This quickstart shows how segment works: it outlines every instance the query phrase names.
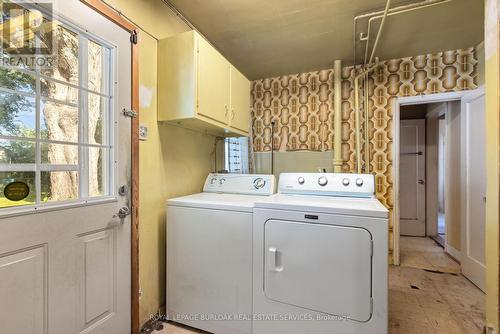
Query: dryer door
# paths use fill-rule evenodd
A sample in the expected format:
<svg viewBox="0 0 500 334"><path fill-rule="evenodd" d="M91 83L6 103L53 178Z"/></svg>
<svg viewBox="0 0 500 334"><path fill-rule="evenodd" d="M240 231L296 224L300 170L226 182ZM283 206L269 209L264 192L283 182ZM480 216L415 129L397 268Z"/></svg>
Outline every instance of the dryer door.
<svg viewBox="0 0 500 334"><path fill-rule="evenodd" d="M310 310L360 321L369 321L372 312L371 308L372 236L367 230L360 228L275 220L268 220L265 225L265 234L264 289L266 297L274 301L291 305Z"/></svg>

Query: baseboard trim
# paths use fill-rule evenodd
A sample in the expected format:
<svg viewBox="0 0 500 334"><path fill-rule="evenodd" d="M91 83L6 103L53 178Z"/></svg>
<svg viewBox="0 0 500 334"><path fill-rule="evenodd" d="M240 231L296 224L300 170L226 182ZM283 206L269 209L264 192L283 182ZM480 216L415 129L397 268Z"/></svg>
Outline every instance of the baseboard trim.
<svg viewBox="0 0 500 334"><path fill-rule="evenodd" d="M447 243L445 245L445 252L449 255L456 261L459 263L460 263L461 256L461 252L456 249Z"/></svg>

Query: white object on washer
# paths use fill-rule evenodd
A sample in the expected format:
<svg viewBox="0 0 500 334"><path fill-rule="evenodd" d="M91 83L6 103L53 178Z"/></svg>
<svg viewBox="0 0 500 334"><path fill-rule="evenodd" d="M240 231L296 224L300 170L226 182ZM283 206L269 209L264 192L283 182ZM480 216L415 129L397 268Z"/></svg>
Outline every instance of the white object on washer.
<svg viewBox="0 0 500 334"><path fill-rule="evenodd" d="M206 180L203 193L168 200L167 215L167 313L171 320L217 334L250 334L252 329L252 213L254 202L274 193L275 189L274 175L210 174Z"/></svg>
<svg viewBox="0 0 500 334"><path fill-rule="evenodd" d="M254 290L253 307L254 315L253 334L301 334L305 333L326 334L336 333L349 334L388 334L388 283L387 279L388 261L388 211L374 196L374 176L356 174L284 173L280 175L279 194L255 203L254 214Z"/></svg>

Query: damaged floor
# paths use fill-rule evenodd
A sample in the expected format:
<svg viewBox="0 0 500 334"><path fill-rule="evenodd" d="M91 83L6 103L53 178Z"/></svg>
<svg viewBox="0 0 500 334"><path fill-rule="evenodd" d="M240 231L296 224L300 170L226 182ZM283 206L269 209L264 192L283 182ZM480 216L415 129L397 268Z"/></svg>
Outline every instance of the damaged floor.
<svg viewBox="0 0 500 334"><path fill-rule="evenodd" d="M401 260L401 267L391 266L389 270L389 325L391 334L401 333L408 334L418 333L433 334L451 333L456 334L483 334L485 314L484 304L485 300L485 294L463 276L460 273L460 265L449 256L431 238L405 237L400 237Z"/></svg>
<svg viewBox="0 0 500 334"><path fill-rule="evenodd" d="M460 266L429 238L415 238L401 237L401 267L390 266L389 271L389 334L483 334L484 320L484 294L468 280L460 274ZM204 332L168 323L163 325L163 329L151 332L155 334L191 334Z"/></svg>

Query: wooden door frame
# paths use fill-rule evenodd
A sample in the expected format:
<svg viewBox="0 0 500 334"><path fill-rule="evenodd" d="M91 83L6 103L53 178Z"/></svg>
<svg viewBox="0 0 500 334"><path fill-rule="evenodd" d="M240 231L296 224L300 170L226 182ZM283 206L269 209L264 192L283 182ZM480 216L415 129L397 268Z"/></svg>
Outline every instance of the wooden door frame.
<svg viewBox="0 0 500 334"><path fill-rule="evenodd" d="M139 307L139 212L138 208L139 200L139 104L139 59L138 57L139 47L137 38L138 34L138 30L137 26L122 16L116 11L100 0L79 0L131 34L131 89L132 93L131 100L131 109L137 113L137 117L132 118L131 123L131 226L131 334L139 334L140 330Z"/></svg>
<svg viewBox="0 0 500 334"><path fill-rule="evenodd" d="M463 95L471 91L465 91L441 93L395 98L393 102L393 124L392 128L393 138L393 150L392 154L393 168L393 203L394 203L392 216L393 228L393 238L394 242L393 249L393 261L394 265L400 265L400 249L399 245L400 239L399 200L399 164L400 160L399 156L400 152L400 107L408 105L423 104L457 101L461 100Z"/></svg>

